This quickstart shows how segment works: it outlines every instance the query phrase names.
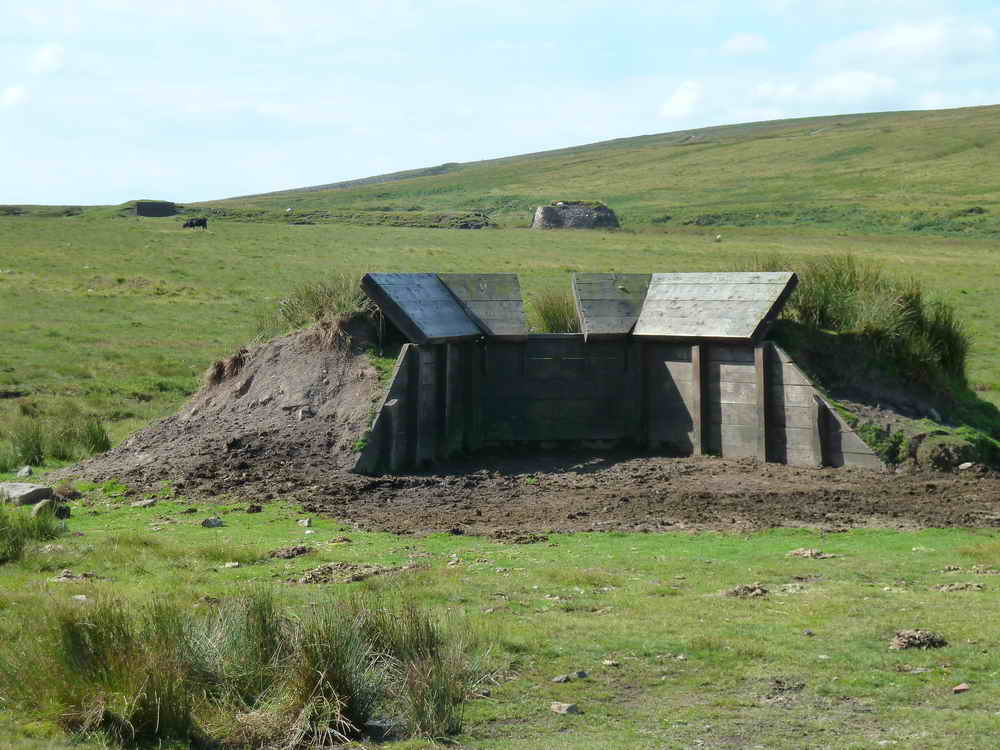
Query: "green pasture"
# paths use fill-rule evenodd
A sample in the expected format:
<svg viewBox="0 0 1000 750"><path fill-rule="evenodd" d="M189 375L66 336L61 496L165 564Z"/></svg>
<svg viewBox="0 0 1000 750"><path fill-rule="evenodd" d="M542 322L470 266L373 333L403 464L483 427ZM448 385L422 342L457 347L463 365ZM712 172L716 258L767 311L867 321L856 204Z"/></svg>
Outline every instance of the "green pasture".
<svg viewBox="0 0 1000 750"><path fill-rule="evenodd" d="M482 748L714 747L863 748L888 740L897 748L993 747L998 721L1000 646L988 624L1000 615L993 569L1000 564L1000 539L994 531L930 530L919 532L861 531L828 535L801 529L738 535L707 533L554 535L533 545L502 544L483 538L442 535L407 537L360 532L332 519L314 518L311 535L296 523L302 511L276 501L256 515L221 497L216 504L190 502L165 489L152 509L132 509L118 484L91 488L75 506L65 535L29 548L22 560L1 567L0 632L7 643L31 636L31 613L82 594L94 600L111 595L138 602L160 597L194 609L260 584L272 584L283 607L304 612L317 597L367 590L393 597L413 597L449 623L470 622L492 640L489 696L469 700L458 746ZM59 740L50 716L0 712L0 739L21 750ZM289 584L326 561L409 568L350 584ZM891 637L903 628L927 628L945 637L949 645L938 650L888 650ZM746 600L720 593L747 583L762 583L769 595ZM313 551L292 560L270 559L270 549L305 543ZM64 568L100 577L86 582L52 583ZM942 583L981 583L985 590L947 593L933 589ZM548 710L552 701L576 703L582 714L558 716ZM805 546L836 556L829 559L805 559L787 554ZM226 522L222 529L201 528L200 520L216 513ZM553 676L584 670L589 677L555 684ZM952 687L965 682L971 690L953 695ZM413 739L399 747L424 747Z"/></svg>
<svg viewBox="0 0 1000 750"><path fill-rule="evenodd" d="M0 218L0 300L5 314L0 317L0 391L9 396L25 396L40 403L72 397L107 421L116 440L151 420L169 413L198 386L198 376L212 363L253 338L256 313L272 306L297 283L340 272L393 271L506 271L519 273L528 302L547 289L568 288L571 271L708 271L738 268L752 257L779 253L795 260L845 252L883 263L889 276L920 278L929 293L953 303L973 339L968 376L981 397L1000 404L1000 308L995 303L995 280L989 269L1000 266L1000 244L988 239L923 236L832 234L814 227L794 229L748 227L723 230L723 240L715 243L716 227L599 232L539 232L523 229L463 231L325 224L301 226L276 223L212 222L208 231L182 230L175 219ZM10 410L24 398L0 398L0 410Z"/></svg>

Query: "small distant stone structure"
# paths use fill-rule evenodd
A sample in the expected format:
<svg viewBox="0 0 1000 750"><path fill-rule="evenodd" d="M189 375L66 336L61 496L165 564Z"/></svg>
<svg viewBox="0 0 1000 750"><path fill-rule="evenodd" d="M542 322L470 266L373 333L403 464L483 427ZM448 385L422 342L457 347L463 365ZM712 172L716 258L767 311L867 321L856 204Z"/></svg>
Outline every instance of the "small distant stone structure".
<svg viewBox="0 0 1000 750"><path fill-rule="evenodd" d="M807 466L883 466L879 458L844 420L789 355L766 336L798 281L792 272L742 273L573 274L572 285L581 334L534 334L527 327L519 281L515 274L369 273L362 279L362 288L407 340L354 470L362 473L399 472L490 445L541 443L551 441L624 441L677 455L717 455Z"/></svg>
<svg viewBox="0 0 1000 750"><path fill-rule="evenodd" d="M604 204L598 201L556 201L548 205L538 207L535 212L532 224L532 229L567 228L580 228L584 229L603 228L618 228L620 224L614 211Z"/></svg>
<svg viewBox="0 0 1000 750"><path fill-rule="evenodd" d="M137 200L135 203L135 215L145 217L169 217L177 214L178 210L176 204L170 201L152 200Z"/></svg>

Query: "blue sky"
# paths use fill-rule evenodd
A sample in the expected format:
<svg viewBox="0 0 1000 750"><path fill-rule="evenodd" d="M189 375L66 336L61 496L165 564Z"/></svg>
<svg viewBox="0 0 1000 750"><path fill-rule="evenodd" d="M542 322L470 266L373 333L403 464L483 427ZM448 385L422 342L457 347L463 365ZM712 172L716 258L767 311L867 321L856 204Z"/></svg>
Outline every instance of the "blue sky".
<svg viewBox="0 0 1000 750"><path fill-rule="evenodd" d="M194 201L311 185L452 161L467 161L700 126L823 114L1000 104L1000 7L992 2L921 0L682 0L670 2L423 0L316 1L310 0L156 0L35 0L29 3L0 2L0 203L100 204L142 197Z"/></svg>

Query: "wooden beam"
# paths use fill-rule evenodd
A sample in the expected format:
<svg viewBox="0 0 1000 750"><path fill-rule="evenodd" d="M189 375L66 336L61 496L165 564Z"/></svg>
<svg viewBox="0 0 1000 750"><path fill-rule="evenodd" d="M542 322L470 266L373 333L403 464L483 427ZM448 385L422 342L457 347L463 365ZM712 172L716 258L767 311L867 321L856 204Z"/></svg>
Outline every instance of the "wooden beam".
<svg viewBox="0 0 1000 750"><path fill-rule="evenodd" d="M444 405L445 417L445 427L444 456L449 457L462 452L464 440L465 422L464 414L465 406L464 392L465 388L465 377L462 366L468 366L463 355L465 344L446 344L445 393Z"/></svg>
<svg viewBox="0 0 1000 750"><path fill-rule="evenodd" d="M756 424L757 428L756 457L761 461L767 461L766 435L767 415L767 378L765 356L765 343L758 342L754 347L754 365L756 396Z"/></svg>
<svg viewBox="0 0 1000 750"><path fill-rule="evenodd" d="M705 417L705 376L707 369L702 366L704 344L692 344L691 349L691 402L690 413L692 421L692 427L691 438L693 455L700 456L704 454L705 450L703 431L703 425Z"/></svg>

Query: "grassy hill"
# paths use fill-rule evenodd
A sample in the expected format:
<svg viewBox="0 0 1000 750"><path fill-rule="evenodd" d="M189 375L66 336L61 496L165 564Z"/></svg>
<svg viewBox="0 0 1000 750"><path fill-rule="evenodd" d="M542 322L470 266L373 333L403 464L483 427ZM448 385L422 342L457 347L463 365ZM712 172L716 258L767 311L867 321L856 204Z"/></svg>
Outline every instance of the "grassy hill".
<svg viewBox="0 0 1000 750"><path fill-rule="evenodd" d="M556 199L593 198L604 200L617 211L625 226L667 228L686 224L720 226L771 226L812 225L852 231L946 233L967 236L996 236L1000 231L1000 154L1000 106L935 111L846 115L716 127L623 139L501 159L440 166L327 185L205 203L202 207L243 217L283 216L290 207L297 219L356 221L360 223L419 223L419 214L484 210L506 226L525 226L535 205Z"/></svg>

